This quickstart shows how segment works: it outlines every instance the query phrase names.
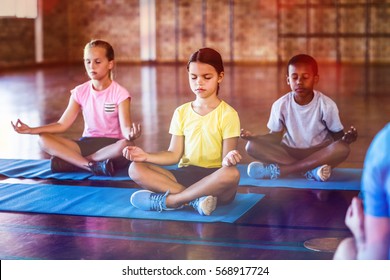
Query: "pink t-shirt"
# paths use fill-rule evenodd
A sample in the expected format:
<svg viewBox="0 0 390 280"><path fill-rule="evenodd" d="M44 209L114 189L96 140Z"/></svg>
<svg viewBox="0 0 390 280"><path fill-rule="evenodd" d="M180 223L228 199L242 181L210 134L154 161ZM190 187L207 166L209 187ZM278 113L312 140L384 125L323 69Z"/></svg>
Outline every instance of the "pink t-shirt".
<svg viewBox="0 0 390 280"><path fill-rule="evenodd" d="M108 88L102 91L93 90L92 81L76 86L71 92L71 96L81 107L84 120L84 126L83 137L106 137L123 139L124 137L121 132L118 113L118 107L121 102L131 97L127 90L114 81L111 84Z"/></svg>

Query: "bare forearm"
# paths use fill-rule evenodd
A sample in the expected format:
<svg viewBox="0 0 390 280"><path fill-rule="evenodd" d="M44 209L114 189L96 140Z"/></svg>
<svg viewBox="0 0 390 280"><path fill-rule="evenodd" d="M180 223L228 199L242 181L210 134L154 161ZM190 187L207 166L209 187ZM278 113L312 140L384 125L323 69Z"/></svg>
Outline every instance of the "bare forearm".
<svg viewBox="0 0 390 280"><path fill-rule="evenodd" d="M59 123L52 123L50 124L37 127L32 127L31 130L31 134L52 133L54 134L57 133L62 133L66 131L67 129L68 128Z"/></svg>
<svg viewBox="0 0 390 280"><path fill-rule="evenodd" d="M147 162L159 165L170 165L178 163L180 159L180 157L172 152L168 151L161 151L163 152L152 153L148 154L147 161L146 159Z"/></svg>

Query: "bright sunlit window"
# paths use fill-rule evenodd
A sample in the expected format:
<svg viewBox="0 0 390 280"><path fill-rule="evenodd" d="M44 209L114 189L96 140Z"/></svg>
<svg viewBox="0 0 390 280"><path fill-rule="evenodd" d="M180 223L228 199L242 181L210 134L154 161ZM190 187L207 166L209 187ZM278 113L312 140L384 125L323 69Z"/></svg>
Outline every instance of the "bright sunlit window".
<svg viewBox="0 0 390 280"><path fill-rule="evenodd" d="M36 18L37 16L38 11L37 2L39 0L0 0L0 17L7 17L28 18Z"/></svg>

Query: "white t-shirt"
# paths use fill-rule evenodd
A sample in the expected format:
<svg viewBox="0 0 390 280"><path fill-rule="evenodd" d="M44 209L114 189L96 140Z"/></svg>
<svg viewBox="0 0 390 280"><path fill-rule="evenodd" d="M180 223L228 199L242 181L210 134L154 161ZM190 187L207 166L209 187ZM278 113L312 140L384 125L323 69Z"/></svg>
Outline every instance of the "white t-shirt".
<svg viewBox="0 0 390 280"><path fill-rule="evenodd" d="M270 117L267 126L272 132L280 132L286 130L281 143L283 143L292 148L298 148L303 149L317 146L329 139L333 141L330 132L336 133L344 129L339 117L339 112L336 103L331 99L319 91L314 91L314 95L313 99L309 104L303 105L297 104L294 99L294 93L290 92L278 99L272 106Z"/></svg>

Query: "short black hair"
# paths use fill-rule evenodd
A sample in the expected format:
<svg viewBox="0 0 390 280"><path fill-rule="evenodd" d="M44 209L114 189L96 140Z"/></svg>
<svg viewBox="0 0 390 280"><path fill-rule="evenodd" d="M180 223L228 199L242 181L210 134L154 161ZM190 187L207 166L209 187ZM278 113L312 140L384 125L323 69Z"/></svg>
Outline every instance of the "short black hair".
<svg viewBox="0 0 390 280"><path fill-rule="evenodd" d="M312 68L314 75L318 75L318 65L316 61L312 56L305 54L299 54L294 56L289 60L289 61L287 65L287 75L289 75L289 67L290 65L294 65L300 63L302 63L310 65Z"/></svg>

